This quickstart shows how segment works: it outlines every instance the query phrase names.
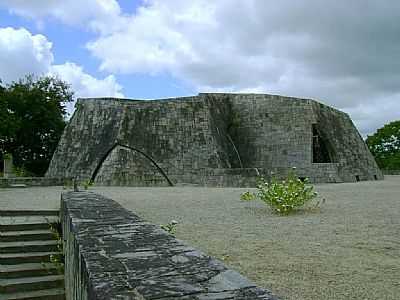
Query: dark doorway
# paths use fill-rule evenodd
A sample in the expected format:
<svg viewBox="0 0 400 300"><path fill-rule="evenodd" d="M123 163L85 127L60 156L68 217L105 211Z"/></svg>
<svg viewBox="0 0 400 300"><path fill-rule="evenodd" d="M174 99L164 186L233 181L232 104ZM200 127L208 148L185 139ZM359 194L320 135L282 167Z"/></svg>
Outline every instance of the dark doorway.
<svg viewBox="0 0 400 300"><path fill-rule="evenodd" d="M312 141L313 159L313 163L331 163L333 162L332 157L329 151L329 146L327 140L323 138L323 137L318 129L316 124L312 124Z"/></svg>

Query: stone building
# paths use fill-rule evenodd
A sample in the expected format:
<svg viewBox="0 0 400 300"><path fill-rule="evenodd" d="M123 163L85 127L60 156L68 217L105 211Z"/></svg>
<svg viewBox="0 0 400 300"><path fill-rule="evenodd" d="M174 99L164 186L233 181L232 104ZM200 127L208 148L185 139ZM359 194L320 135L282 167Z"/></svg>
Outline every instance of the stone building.
<svg viewBox="0 0 400 300"><path fill-rule="evenodd" d="M47 172L47 176L62 177L78 177L82 180L92 179L96 184L142 186L161 186L189 184L215 186L253 186L256 175L284 177L293 166L300 178L308 177L311 182L350 182L383 179L382 174L360 135L347 114L313 100L262 94L236 94L202 93L197 96L155 100L133 100L106 98L78 100L76 110L64 132Z"/></svg>

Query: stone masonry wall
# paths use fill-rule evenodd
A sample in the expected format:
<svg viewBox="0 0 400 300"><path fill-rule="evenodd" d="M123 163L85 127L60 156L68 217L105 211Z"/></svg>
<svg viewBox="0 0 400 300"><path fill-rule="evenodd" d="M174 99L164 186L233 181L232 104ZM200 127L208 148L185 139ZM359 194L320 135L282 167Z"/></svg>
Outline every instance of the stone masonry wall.
<svg viewBox="0 0 400 300"><path fill-rule="evenodd" d="M295 166L299 177L308 177L313 182L346 182L383 179L382 174L361 137L347 114L312 100L262 94L215 94L209 93L191 97L143 101L114 99L89 99L79 100L77 109L65 131L47 172L47 176L79 176L82 180L93 178L97 184L143 186L161 186L180 184L216 185L231 184L249 184L247 169L263 169L265 174L284 177ZM314 161L316 137L323 146L324 151L321 155L330 158L326 161Z"/></svg>
<svg viewBox="0 0 400 300"><path fill-rule="evenodd" d="M108 159L103 164L95 180L95 184L102 184L114 186L122 185L123 186L127 185L142 186L169 186L167 181L154 165L144 156L139 152L123 148L124 147L117 146L110 154Z"/></svg>
<svg viewBox="0 0 400 300"><path fill-rule="evenodd" d="M62 194L61 205L61 218L64 242L65 262L65 284L67 300L136 299L218 300L227 299L254 300L258 299L269 300L278 299L269 292L256 286L240 274L228 268L221 262L199 251L184 244L156 226L146 222L136 215L128 211L112 200L93 193L83 192L71 192Z"/></svg>
<svg viewBox="0 0 400 300"><path fill-rule="evenodd" d="M361 180L368 180L383 179L382 174L377 166L373 157L347 114L312 100L292 98L273 95L256 95L244 96L240 93L232 96L232 104L234 113L238 116L237 127L237 145L245 168L260 167L270 170L276 174L285 175L291 167L296 167L298 175L302 177L308 177L313 182L349 182L356 181L356 175ZM332 163L312 163L312 127L314 123L328 142L334 155ZM221 94L215 94L215 97L221 97Z"/></svg>
<svg viewBox="0 0 400 300"><path fill-rule="evenodd" d="M218 155L222 153L210 129L209 111L204 101L196 97L189 97L170 101L129 101L97 99L79 101L77 110L66 129L50 165L47 176L60 173L64 176L78 176L84 179L90 179L100 160L116 142L133 148L154 159L171 180L175 183L190 170L195 169L230 167ZM116 164L112 170L100 170L99 175L105 172L112 178L126 170L126 164ZM110 159L121 159L111 156Z"/></svg>

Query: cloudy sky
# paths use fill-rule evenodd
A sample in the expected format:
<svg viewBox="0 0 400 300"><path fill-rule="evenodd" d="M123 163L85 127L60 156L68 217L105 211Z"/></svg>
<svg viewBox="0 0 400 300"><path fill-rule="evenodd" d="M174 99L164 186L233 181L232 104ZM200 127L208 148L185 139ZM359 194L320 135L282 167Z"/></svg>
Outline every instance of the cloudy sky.
<svg viewBox="0 0 400 300"><path fill-rule="evenodd" d="M269 93L312 98L348 112L363 135L370 134L389 121L400 119L400 1L394 0L323 0L245 0L119 0L42 0L38 1L18 0L0 0L0 77L6 84L29 73L42 74L56 74L72 85L77 97L99 97L110 96L147 99L188 95L209 91Z"/></svg>

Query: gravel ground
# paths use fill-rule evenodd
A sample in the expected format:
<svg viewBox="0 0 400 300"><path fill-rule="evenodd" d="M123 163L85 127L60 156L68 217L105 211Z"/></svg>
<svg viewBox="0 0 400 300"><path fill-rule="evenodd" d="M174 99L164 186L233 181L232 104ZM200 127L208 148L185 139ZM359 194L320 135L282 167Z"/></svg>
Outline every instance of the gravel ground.
<svg viewBox="0 0 400 300"><path fill-rule="evenodd" d="M359 299L400 299L400 176L387 176L385 181L317 185L316 190L326 200L320 211L303 213L289 216L278 216L271 213L262 202L239 202L240 194L247 189L217 188L160 188L156 189L142 188L96 188L97 191L118 201L127 208L155 223L166 223L173 219L179 221L177 237L222 260L260 285L268 288L285 299L316 299L320 300Z"/></svg>
<svg viewBox="0 0 400 300"><path fill-rule="evenodd" d="M333 299L400 299L400 176L386 176L385 181L317 185L316 189L322 197L326 199L320 211L306 211L292 216L276 216L260 202L239 202L240 194L247 189L182 187L178 188L141 188L95 187L90 190L109 196L127 208L156 224L165 224L175 218L179 223L176 236L190 244L220 259L258 284L271 290L284 299ZM13 202L14 207L48 205L44 208L53 208L58 205L61 188L31 188L23 190L0 189L0 205L12 206L9 202L19 194L19 198L27 197L25 201ZM36 201L36 193L42 198Z"/></svg>

